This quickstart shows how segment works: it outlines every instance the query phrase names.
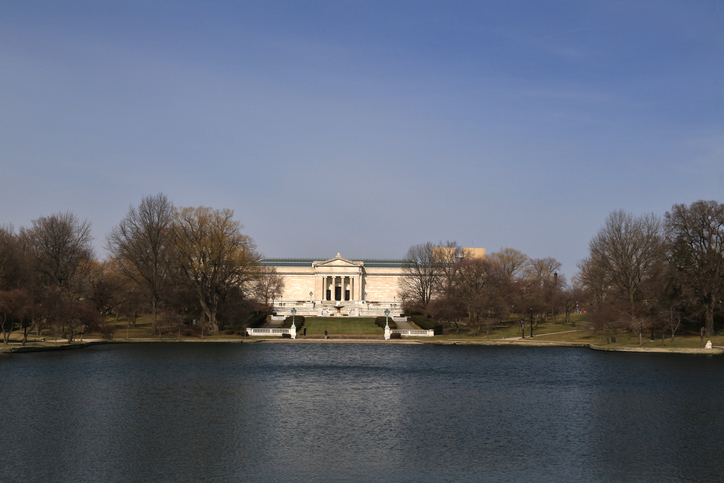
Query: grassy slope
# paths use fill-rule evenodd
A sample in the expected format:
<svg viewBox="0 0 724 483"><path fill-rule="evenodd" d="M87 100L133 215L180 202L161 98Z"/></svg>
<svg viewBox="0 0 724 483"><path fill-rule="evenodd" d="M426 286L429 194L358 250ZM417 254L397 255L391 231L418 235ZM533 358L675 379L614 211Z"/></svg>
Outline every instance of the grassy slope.
<svg viewBox="0 0 724 483"><path fill-rule="evenodd" d="M325 330L330 334L335 334L346 335L350 334L371 335L383 335L384 330L374 324L374 318L358 318L336 317L306 317L305 322L305 327L307 327L307 335L323 335Z"/></svg>

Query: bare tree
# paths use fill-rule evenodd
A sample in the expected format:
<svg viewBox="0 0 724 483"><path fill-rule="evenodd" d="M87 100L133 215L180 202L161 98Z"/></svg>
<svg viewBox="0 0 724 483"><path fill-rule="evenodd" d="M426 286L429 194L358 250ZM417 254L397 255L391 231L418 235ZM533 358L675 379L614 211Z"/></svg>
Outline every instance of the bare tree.
<svg viewBox="0 0 724 483"><path fill-rule="evenodd" d="M226 295L233 289L244 289L253 280L260 257L251 238L241 233L242 226L240 222L233 220L233 209L214 210L206 207L193 208L187 207L176 211L176 221L174 225L175 259L188 281L193 286L207 321L213 332L218 332L217 312Z"/></svg>
<svg viewBox="0 0 724 483"><path fill-rule="evenodd" d="M68 301L58 298L48 318L50 323L56 326L56 330L64 330L68 343L72 343L76 335L82 335L86 330L91 331L100 329L102 324L102 319L99 313L89 304L79 301Z"/></svg>
<svg viewBox="0 0 724 483"><path fill-rule="evenodd" d="M40 277L42 282L67 291L78 292L78 288L75 284L80 281L81 268L88 268L88 263L93 257L91 242L90 222L80 221L73 213L65 212L33 220L31 229L21 229L20 236L29 259L29 263Z"/></svg>
<svg viewBox="0 0 724 483"><path fill-rule="evenodd" d="M122 301L125 294L125 285L132 282L117 272L112 262L104 261L103 262L96 261L92 262L90 272L86 286L86 297L94 306L99 313L104 316L115 312L118 316L117 307Z"/></svg>
<svg viewBox="0 0 724 483"><path fill-rule="evenodd" d="M558 272L562 265L554 258L550 257L530 259L525 271L525 278L542 287L548 283L553 283L558 276Z"/></svg>
<svg viewBox="0 0 724 483"><path fill-rule="evenodd" d="M19 286L22 282L24 273L23 256L18 238L15 234L12 226L4 227L0 225L0 290L8 290Z"/></svg>
<svg viewBox="0 0 724 483"><path fill-rule="evenodd" d="M687 206L683 204L675 205L665 216L667 236L670 246L670 262L677 280L684 288L692 291L698 298L704 309L706 334L711 337L714 333L714 311L724 293L724 205L713 201L698 201Z"/></svg>
<svg viewBox="0 0 724 483"><path fill-rule="evenodd" d="M618 305L621 313L625 313L627 323L638 334L639 344L643 344L642 333L646 325L645 319L647 312L647 297L651 296L650 290L657 285L651 282L662 273L664 249L662 233L662 225L658 217L652 214L637 217L620 210L611 213L603 226L589 243L590 255L579 265L585 272L580 279L593 290L600 290L602 299L608 303Z"/></svg>
<svg viewBox="0 0 724 483"><path fill-rule="evenodd" d="M508 305L504 301L504 284L509 277L498 264L482 259L464 259L459 264L456 274L455 288L458 297L465 306L471 326L479 330L484 321L489 323L495 317L500 317ZM486 323L486 330L489 337L490 324Z"/></svg>
<svg viewBox="0 0 724 483"><path fill-rule="evenodd" d="M284 289L284 279L277 272L275 267L264 266L260 268L252 289L253 295L257 302L264 307L268 307L270 301L282 296Z"/></svg>
<svg viewBox="0 0 724 483"><path fill-rule="evenodd" d="M116 309L116 313L126 316L126 338L130 338L130 328L136 326L136 322L141 313L148 308L148 300L141 292L141 287L134 283L130 283L123 286L119 303Z"/></svg>
<svg viewBox="0 0 724 483"><path fill-rule="evenodd" d="M529 268L530 262L529 257L517 249L504 247L500 249L500 251L492 253L487 257L490 261L500 266L504 273L505 273L512 279L522 278Z"/></svg>
<svg viewBox="0 0 724 483"><path fill-rule="evenodd" d="M22 320L26 317L29 304L29 300L28 295L25 289L17 289L7 290L9 291L0 291L0 327L2 330L4 344L7 345L9 340L10 334L16 329L22 326Z"/></svg>
<svg viewBox="0 0 724 483"><path fill-rule="evenodd" d="M399 282L399 294L401 299L405 300L405 304L418 310L425 311L436 293L440 293L444 286L450 282L454 274L455 264L462 256L462 248L454 242L450 242L435 244L428 242L410 247L404 259L403 266L404 275Z"/></svg>
<svg viewBox="0 0 724 483"><path fill-rule="evenodd" d="M578 309L579 309L579 304L585 299L586 295L583 288L576 283L572 287L566 288L562 293L562 302L565 312L565 323L575 327L575 320L570 317L571 313Z"/></svg>
<svg viewBox="0 0 724 483"><path fill-rule="evenodd" d="M107 238L107 248L112 256L117 270L140 286L150 302L153 318L154 330L157 330L159 304L169 277L170 259L173 246L172 227L174 220L174 206L163 193L152 196L143 197L138 209L132 206L124 219L115 227Z"/></svg>

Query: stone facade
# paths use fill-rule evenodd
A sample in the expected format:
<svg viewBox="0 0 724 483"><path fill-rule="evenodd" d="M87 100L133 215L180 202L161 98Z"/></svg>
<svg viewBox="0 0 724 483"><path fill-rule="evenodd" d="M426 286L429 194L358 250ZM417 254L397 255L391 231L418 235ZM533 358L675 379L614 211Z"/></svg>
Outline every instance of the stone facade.
<svg viewBox="0 0 724 483"><path fill-rule="evenodd" d="M403 273L403 260L351 260L343 258L338 252L337 257L327 260L299 259L278 259L266 258L261 261L261 265L274 267L285 283L284 292L280 299L272 301L277 314L288 315L293 307L299 315L332 316L363 316L368 317L384 315L385 310L390 310L390 316L401 315L401 305L398 295L398 282Z"/></svg>

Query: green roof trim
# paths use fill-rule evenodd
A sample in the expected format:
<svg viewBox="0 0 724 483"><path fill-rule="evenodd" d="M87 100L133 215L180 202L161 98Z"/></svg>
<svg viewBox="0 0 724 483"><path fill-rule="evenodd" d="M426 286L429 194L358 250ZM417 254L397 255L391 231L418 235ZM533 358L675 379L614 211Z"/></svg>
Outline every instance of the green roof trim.
<svg viewBox="0 0 724 483"><path fill-rule="evenodd" d="M263 266L286 267L311 267L314 261L325 261L325 258L264 258L259 262ZM349 258L349 260L357 262L363 262L365 267L374 268L402 268L405 260L385 259L357 259Z"/></svg>

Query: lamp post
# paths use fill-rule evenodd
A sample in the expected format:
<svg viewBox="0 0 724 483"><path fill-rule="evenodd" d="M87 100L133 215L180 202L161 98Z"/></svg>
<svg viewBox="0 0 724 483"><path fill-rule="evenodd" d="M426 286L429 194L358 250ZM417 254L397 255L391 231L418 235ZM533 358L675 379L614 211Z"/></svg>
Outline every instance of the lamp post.
<svg viewBox="0 0 724 483"><path fill-rule="evenodd" d="M386 320L386 324L384 330L384 336L385 340L389 340L391 335L390 326L389 328L388 319L390 311L389 309L385 309L384 313L385 313Z"/></svg>
<svg viewBox="0 0 724 483"><path fill-rule="evenodd" d="M533 309L534 308L530 307L530 337L533 338Z"/></svg>
<svg viewBox="0 0 724 483"><path fill-rule="evenodd" d="M524 318L521 318L520 321L521 327L522 339L525 339L525 326L524 328L525 323ZM523 315L524 317L524 314Z"/></svg>
<svg viewBox="0 0 724 483"><path fill-rule="evenodd" d="M290 329L290 336L292 339L296 339L296 331L295 320L296 308L292 308L291 312L293 319L292 325Z"/></svg>

